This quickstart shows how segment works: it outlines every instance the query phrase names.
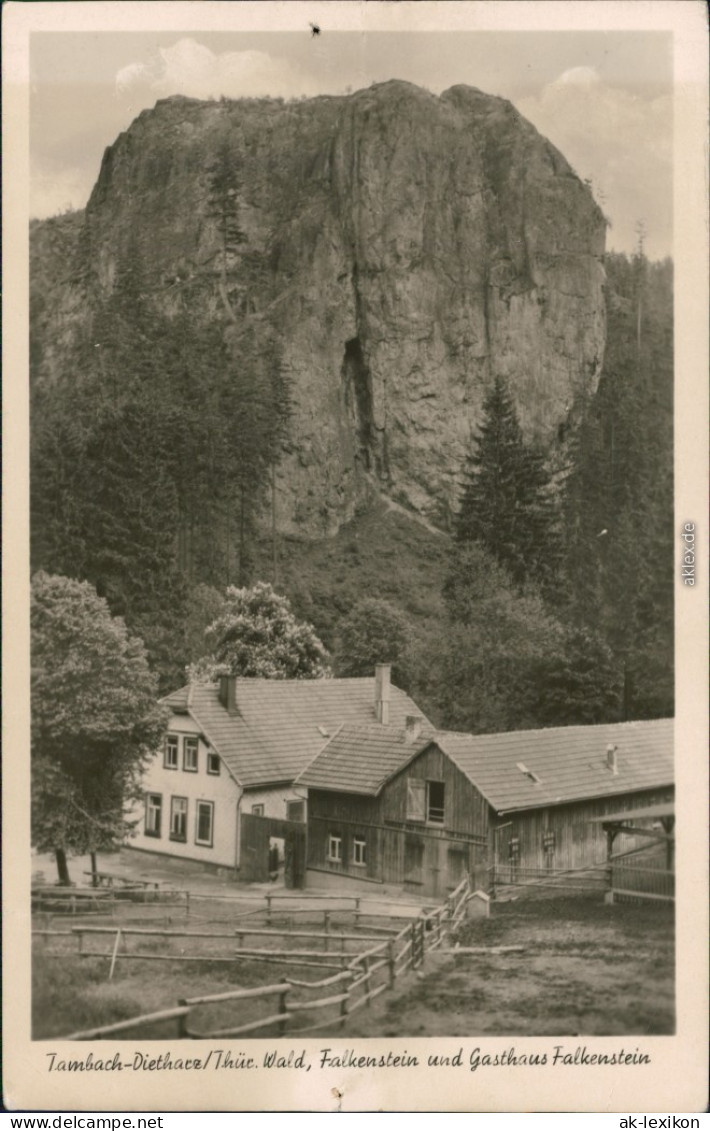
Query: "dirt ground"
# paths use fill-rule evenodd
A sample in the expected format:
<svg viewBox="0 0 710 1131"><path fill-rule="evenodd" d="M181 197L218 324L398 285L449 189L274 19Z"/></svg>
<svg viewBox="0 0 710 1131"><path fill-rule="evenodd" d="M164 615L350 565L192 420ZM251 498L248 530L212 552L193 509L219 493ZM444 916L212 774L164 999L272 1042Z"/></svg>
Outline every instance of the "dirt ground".
<svg viewBox="0 0 710 1131"><path fill-rule="evenodd" d="M457 934L461 946L524 946L522 953L462 955L429 952L423 967L349 1021L346 1033L355 1036L465 1036L476 1035L567 1036L672 1034L675 1026L674 953L674 922L672 908L644 905L604 905L597 897L522 900L492 905L491 918L466 924Z"/></svg>

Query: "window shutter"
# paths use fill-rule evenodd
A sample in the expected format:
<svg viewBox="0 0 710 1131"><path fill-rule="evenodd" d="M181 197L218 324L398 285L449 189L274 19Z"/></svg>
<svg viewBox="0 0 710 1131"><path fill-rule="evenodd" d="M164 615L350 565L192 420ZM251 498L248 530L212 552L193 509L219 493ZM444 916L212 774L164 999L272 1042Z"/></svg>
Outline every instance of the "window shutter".
<svg viewBox="0 0 710 1131"><path fill-rule="evenodd" d="M424 821L426 816L426 781L409 778L407 781L407 819L411 820Z"/></svg>

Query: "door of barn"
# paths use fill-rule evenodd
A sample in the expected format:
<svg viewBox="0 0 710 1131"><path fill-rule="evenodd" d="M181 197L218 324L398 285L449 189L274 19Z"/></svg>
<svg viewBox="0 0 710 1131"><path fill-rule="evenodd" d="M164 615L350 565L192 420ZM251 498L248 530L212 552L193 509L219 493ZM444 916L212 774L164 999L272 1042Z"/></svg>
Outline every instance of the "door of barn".
<svg viewBox="0 0 710 1131"><path fill-rule="evenodd" d="M240 824L240 857L239 878L245 882L264 883L269 882L269 848L271 832L271 820L258 815L242 813Z"/></svg>
<svg viewBox="0 0 710 1131"><path fill-rule="evenodd" d="M286 888L302 889L305 885L306 848L306 826L304 822L293 821L252 814L241 814L239 878L246 882L267 883L269 879L269 851L271 838L279 838L284 840L284 881Z"/></svg>

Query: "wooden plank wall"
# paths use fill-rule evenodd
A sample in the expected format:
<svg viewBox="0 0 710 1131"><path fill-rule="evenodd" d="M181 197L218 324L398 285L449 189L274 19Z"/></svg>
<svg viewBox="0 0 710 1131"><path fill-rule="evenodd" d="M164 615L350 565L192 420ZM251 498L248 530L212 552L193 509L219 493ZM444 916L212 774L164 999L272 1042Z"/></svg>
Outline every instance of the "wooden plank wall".
<svg viewBox="0 0 710 1131"><path fill-rule="evenodd" d="M504 868L508 863L510 837L517 837L520 843L519 866L525 868L546 869L573 869L606 862L607 844L603 827L592 819L624 810L643 807L672 800L674 791L671 787L666 789L627 794L535 810L526 813L502 815L498 820L497 849L497 863ZM544 849L544 836L553 831L555 838L554 850L550 855Z"/></svg>
<svg viewBox="0 0 710 1131"><path fill-rule="evenodd" d="M379 798L309 790L309 809L308 866L353 877L404 885L405 890L435 896L444 896L468 874L484 869L488 859L487 840L488 806L469 781L437 747L430 747L385 787ZM410 776L425 781L444 781L444 825L414 821L407 817L407 780ZM342 836L343 860L340 865L327 860L328 837L332 834ZM355 838L366 840L367 858L365 867L354 864L352 843Z"/></svg>

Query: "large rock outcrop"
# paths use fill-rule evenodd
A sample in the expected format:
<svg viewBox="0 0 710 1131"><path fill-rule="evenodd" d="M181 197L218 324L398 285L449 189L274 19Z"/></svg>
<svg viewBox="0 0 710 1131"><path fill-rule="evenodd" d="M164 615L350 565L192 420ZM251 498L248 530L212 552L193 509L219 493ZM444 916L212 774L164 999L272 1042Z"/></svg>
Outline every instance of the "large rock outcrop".
<svg viewBox="0 0 710 1131"><path fill-rule="evenodd" d="M456 505L462 466L487 388L496 373L508 377L526 433L544 442L554 438L595 384L604 350L603 269L605 222L589 191L561 155L506 101L460 85L436 96L402 82L391 82L346 96L290 103L268 100L201 102L174 97L143 113L107 151L83 220L71 227L81 269L65 278L67 257L43 251L43 224L34 226L38 332L45 340L38 379L51 380L67 336L81 323L96 294L110 292L120 264L137 257L153 301L176 314L185 300L238 334L240 321L267 321L279 339L295 384L292 442L279 470L281 529L311 537L334 531L374 488L435 522L446 522ZM228 320L216 270L221 238L208 173L225 137L238 157L239 221L246 240L225 261L236 322ZM52 301L43 305L41 289L54 279Z"/></svg>

